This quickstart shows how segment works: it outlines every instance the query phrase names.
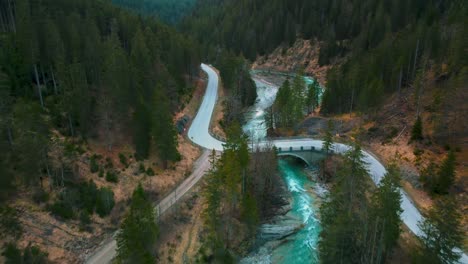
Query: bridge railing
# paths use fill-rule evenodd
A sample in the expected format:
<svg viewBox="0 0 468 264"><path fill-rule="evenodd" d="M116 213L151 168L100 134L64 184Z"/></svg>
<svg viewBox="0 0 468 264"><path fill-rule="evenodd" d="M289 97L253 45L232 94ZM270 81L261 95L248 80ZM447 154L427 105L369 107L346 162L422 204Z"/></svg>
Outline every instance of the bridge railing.
<svg viewBox="0 0 468 264"><path fill-rule="evenodd" d="M309 151L314 151L319 152L322 150L318 150L315 146L307 147L303 146L297 147L291 147L293 146L285 148L279 147L277 149L279 154L280 153L284 153L298 151L306 152Z"/></svg>

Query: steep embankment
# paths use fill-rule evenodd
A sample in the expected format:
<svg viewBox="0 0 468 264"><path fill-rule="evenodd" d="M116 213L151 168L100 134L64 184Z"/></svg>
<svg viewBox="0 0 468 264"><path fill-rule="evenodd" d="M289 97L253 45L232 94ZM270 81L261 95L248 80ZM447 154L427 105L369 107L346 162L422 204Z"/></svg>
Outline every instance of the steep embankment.
<svg viewBox="0 0 468 264"><path fill-rule="evenodd" d="M331 68L333 64L327 65L319 65L320 43L316 40L309 40L297 39L295 43L291 47L285 46L281 46L277 48L270 54L258 57L252 65L252 69L257 70L275 71L288 73L295 72L300 69L303 69L305 74L313 77L318 80L321 85L326 85L326 77L327 71ZM338 59L335 63L339 63Z"/></svg>

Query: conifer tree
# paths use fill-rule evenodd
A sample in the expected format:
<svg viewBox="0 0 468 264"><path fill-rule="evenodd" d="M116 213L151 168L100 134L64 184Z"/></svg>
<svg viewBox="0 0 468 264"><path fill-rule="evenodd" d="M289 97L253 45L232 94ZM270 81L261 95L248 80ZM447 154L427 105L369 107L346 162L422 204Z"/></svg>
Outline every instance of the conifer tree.
<svg viewBox="0 0 468 264"><path fill-rule="evenodd" d="M394 164L390 164L387 169L387 172L379 184L378 188L375 193L373 193L371 200L370 220L369 227L372 232L368 232L367 243L368 243L366 257L369 263L382 263L391 252L392 248L396 245L398 239L401 231L401 223L400 214L402 213L401 202L400 182L401 178L399 168Z"/></svg>
<svg viewBox="0 0 468 264"><path fill-rule="evenodd" d="M413 126L411 133L411 140L419 141L423 139L423 130L422 121L420 116L418 116Z"/></svg>
<svg viewBox="0 0 468 264"><path fill-rule="evenodd" d="M440 167L440 168L437 175L437 182L435 187L435 191L438 193L442 194L446 194L451 186L453 185L455 178L455 172L456 158L454 153L451 149L447 156Z"/></svg>
<svg viewBox="0 0 468 264"><path fill-rule="evenodd" d="M155 213L153 205L140 184L139 184L133 193L129 212L127 214L121 226L121 229L117 236L117 259L122 263L155 263L154 247L159 233L155 217Z"/></svg>
<svg viewBox="0 0 468 264"><path fill-rule="evenodd" d="M442 263L447 264L452 263L456 263L460 256L459 252L454 251L455 248L460 248L463 238L463 232L461 229L461 216L458 212L456 201L451 198L440 198L435 204L426 217L419 225L423 234L421 238L423 246L415 257L415 263Z"/></svg>
<svg viewBox="0 0 468 264"><path fill-rule="evenodd" d="M141 98L135 107L135 111L133 114L133 143L135 147L135 152L136 150L135 156L137 160L142 160L148 158L151 144L151 138L150 134L151 130L151 120L149 111L144 103Z"/></svg>
<svg viewBox="0 0 468 264"><path fill-rule="evenodd" d="M314 81L314 83L309 85L308 87L307 94L307 102L308 112L313 112L318 107L319 103L319 89L320 89L319 85L317 81Z"/></svg>
<svg viewBox="0 0 468 264"><path fill-rule="evenodd" d="M333 147L333 135L332 135L334 127L333 122L332 120L328 120L327 126L327 130L325 131L325 135L322 146L322 151L323 151L327 154L329 154Z"/></svg>
<svg viewBox="0 0 468 264"><path fill-rule="evenodd" d="M368 173L366 165L363 161L363 155L360 147L356 144L352 149L345 154L345 159L341 167L336 176L336 183L326 200L320 207L321 220L323 228L321 234L321 238L319 245L320 258L323 263L360 263L365 255L367 245L365 236L368 225L368 202L366 196L366 190L368 190Z"/></svg>
<svg viewBox="0 0 468 264"><path fill-rule="evenodd" d="M153 138L155 144L156 150L159 156L163 162L163 167L167 169L167 163L170 161L177 161L180 159L180 155L177 149L178 142L177 141L177 135L173 123L172 119L172 115L170 111L168 102L167 97L163 95L160 88L158 87L155 92L153 102L154 109L153 116L151 121Z"/></svg>
<svg viewBox="0 0 468 264"><path fill-rule="evenodd" d="M221 178L217 168L219 163L216 160L216 152L213 150L210 156L210 163L211 165L210 169L205 177L206 179L206 183L203 189L203 197L205 198L207 206L206 207L202 214L205 226L208 230L208 239L211 247L214 248L219 247L221 242L220 232L221 226L221 205L222 193Z"/></svg>

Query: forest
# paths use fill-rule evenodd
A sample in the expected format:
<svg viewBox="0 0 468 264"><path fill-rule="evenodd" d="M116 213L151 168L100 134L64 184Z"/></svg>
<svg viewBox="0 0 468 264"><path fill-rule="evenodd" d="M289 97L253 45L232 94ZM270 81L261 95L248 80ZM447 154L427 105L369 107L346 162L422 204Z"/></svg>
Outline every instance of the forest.
<svg viewBox="0 0 468 264"><path fill-rule="evenodd" d="M276 100L266 111L265 120L272 136L292 131L296 135L305 118L311 116L328 120L326 127L320 128L325 156L316 169L321 171L317 182L330 189L320 204L321 231L318 246L320 263L385 263L395 259L394 253L405 251L414 263L455 263L460 256L453 248L463 248L463 216L454 196L465 192L464 185L458 186L456 167L460 165L461 148L453 142L466 136L466 122L454 122L466 114L466 85L468 78L467 36L468 6L463 0L393 0L179 0L1 0L0 5L0 230L7 239L0 241L2 259L9 263L49 263L48 254L42 245L18 243L30 218L39 211L52 218L55 225L72 226L75 232L92 234L96 223L108 234L120 227L116 235L116 263L151 263L167 261L156 250L168 246L168 262L173 262L174 244L159 239L170 232L166 222L199 221L198 251L193 254L195 263L235 263L254 247L259 227L288 202L281 197L283 190L278 169L278 151L271 143L262 149L253 145L242 131L246 110L256 102L257 92L251 69L257 59L280 48L285 52L298 40L310 40L319 46L318 65L330 67L324 84L315 81L308 85L304 79L304 65L300 65L279 87ZM185 214L162 220L154 204L181 182L173 176L180 172L182 180L188 179L201 149L190 142L181 148L185 126L178 136L174 124L188 105L197 109L207 78L200 68L201 62L213 65L219 72L223 94L222 114L219 123L226 135L223 153L211 152L209 169L194 193L180 207L199 214L199 218L187 218ZM384 132L397 139L405 132L409 135L406 145L414 158L417 188L431 204L423 209L425 220L417 224L424 234L418 238L411 236L411 247L400 249L408 232L402 225L401 191L409 170L403 171L396 159L388 162L386 175L379 184L373 185L361 149L379 129L379 114L390 98L397 98L395 108L406 105L415 116L411 127ZM371 126L340 135L334 125L343 123L345 113L373 121ZM353 146L343 155L337 155L333 149L333 140ZM167 187L164 191L142 184L149 176ZM127 179L119 175L130 167L134 168L131 191ZM421 102L423 97L431 97L430 104ZM437 160L425 153L437 152ZM120 152L122 145L128 146L126 153ZM319 96L322 86L326 87L323 97ZM174 232L179 243L183 235ZM131 194L119 201L125 191ZM178 164L184 158L190 162ZM181 150L192 156L184 157ZM379 142L383 147L388 141Z"/></svg>
<svg viewBox="0 0 468 264"><path fill-rule="evenodd" d="M92 140L100 142L109 150L120 143L122 137L130 138L135 151L135 157L140 160L146 159L151 152L158 154L165 164L180 159L172 115L179 110L183 97L191 93L193 86L193 79L198 76L200 57L197 43L178 33L173 29L157 21L136 16L115 7L107 2L87 0L69 1L56 0L32 1L2 1L0 5L1 14L0 51L0 133L1 137L0 170L0 191L2 202L2 217L14 220L5 223L7 232L15 222L15 214L5 206L18 192L29 190L37 203L48 202L46 208L60 219L79 219L86 227L90 216L95 212L103 217L108 215L114 204L114 194L111 188L96 186L93 181L87 182L82 179L77 163L78 157L84 152L83 143ZM106 181L116 182L117 178L111 160L106 160ZM103 157L92 157L91 172L97 165L97 161Z"/></svg>
<svg viewBox="0 0 468 264"><path fill-rule="evenodd" d="M145 20L121 11L110 5L88 0L67 2L50 0L39 3L35 1L23 1L7 6L6 10L14 15L3 24L1 55L2 97L2 130L5 148L2 152L3 188L18 182L25 184L39 184L42 169L47 167L50 175L57 169L47 151L55 143L50 139L58 133L76 139L98 138L105 141L110 150L119 134L132 134L137 157L144 159L148 156L150 142L154 143L158 152L168 161L177 159L175 135L171 116L178 106L183 95L191 91L190 80L198 73L199 57L196 44L167 27L150 20ZM149 113L152 108L158 109L156 116ZM64 161L57 161L59 167L67 166ZM13 179L19 175L24 175L17 181Z"/></svg>
<svg viewBox="0 0 468 264"><path fill-rule="evenodd" d="M118 5L126 8L139 14L155 17L164 22L171 24L176 24L186 15L192 10L195 5L196 0L179 0L175 1L171 0L112 0L112 2Z"/></svg>
<svg viewBox="0 0 468 264"><path fill-rule="evenodd" d="M399 92L406 87L424 84L423 74L432 71L438 81L439 89L459 90L462 83L466 83L466 56L462 56L466 45L466 26L467 8L463 1L458 0L442 1L390 1L383 0L351 1L336 0L330 1L309 1L305 0L291 1L277 0L273 1L255 0L232 1L204 0L199 2L193 13L181 22L181 29L194 35L200 42L204 50L213 54L214 46L228 48L252 61L258 56L268 54L279 46L289 47L298 38L318 40L321 46L319 64L333 64L336 58L345 57L345 63L334 68L327 76L327 89L321 110L325 114L345 113L355 110L367 113L381 105L386 94ZM452 98L457 95L449 94L448 97ZM213 30L212 25L219 25Z"/></svg>

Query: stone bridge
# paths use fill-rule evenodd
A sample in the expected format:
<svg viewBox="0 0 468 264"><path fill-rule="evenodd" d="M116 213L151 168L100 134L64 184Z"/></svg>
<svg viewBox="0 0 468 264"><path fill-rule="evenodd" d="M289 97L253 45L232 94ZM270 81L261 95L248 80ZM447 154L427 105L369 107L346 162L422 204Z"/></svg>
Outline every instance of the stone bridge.
<svg viewBox="0 0 468 264"><path fill-rule="evenodd" d="M281 147L277 148L278 150L278 156L289 156L297 158L303 161L309 166L310 166L320 160L324 159L327 155L322 151L318 149L317 150L314 146L310 147L306 147L303 146L299 147L291 147L287 148Z"/></svg>

